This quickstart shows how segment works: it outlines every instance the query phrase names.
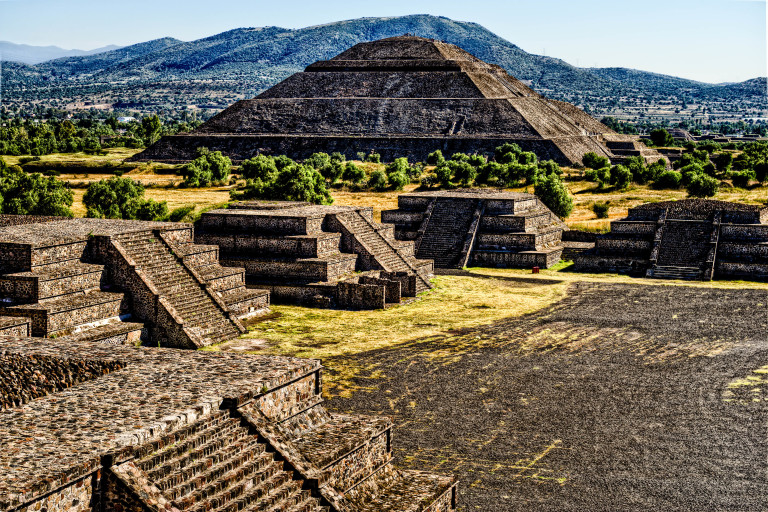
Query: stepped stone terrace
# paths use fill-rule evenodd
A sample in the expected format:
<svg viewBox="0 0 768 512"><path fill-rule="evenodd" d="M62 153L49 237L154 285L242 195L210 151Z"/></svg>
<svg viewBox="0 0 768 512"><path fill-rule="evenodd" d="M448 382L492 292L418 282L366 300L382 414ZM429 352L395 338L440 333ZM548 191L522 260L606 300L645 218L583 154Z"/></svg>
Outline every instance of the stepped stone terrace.
<svg viewBox="0 0 768 512"><path fill-rule="evenodd" d="M394 225L396 239L415 243L415 257L432 259L436 268L461 268L466 266L510 267L527 268L538 267L547 268L559 262L563 249L561 242L562 232L567 229L564 223L555 215L534 195L486 190L455 190L407 193L398 196L398 210L382 211L382 222Z"/></svg>
<svg viewBox="0 0 768 512"><path fill-rule="evenodd" d="M359 207L314 205L300 202L281 202L254 201L231 203L228 209L213 210L203 214L197 226L195 242L218 247L222 265L245 269L248 285L269 290L273 301L355 309L380 309L413 297L431 288L429 279L433 269L432 261L415 259L413 243L397 241L392 226L374 222L371 208Z"/></svg>
<svg viewBox="0 0 768 512"><path fill-rule="evenodd" d="M639 274L657 278L708 280L719 277L727 278L768 279L768 207L699 199L651 203L632 208L625 219L611 222L611 233L597 237L594 249L580 254L575 258L575 268L582 271L619 272Z"/></svg>
<svg viewBox="0 0 768 512"><path fill-rule="evenodd" d="M0 336L0 387L5 409L0 416L0 436L4 441L0 456L0 509L5 511L92 512L202 511L363 512L448 512L456 509L456 482L454 478L392 467L392 424L390 419L329 413L322 404L322 366L317 360L108 345L77 341ZM42 376L50 385L44 390L37 389Z"/></svg>
<svg viewBox="0 0 768 512"><path fill-rule="evenodd" d="M329 60L314 63L252 99L237 102L189 134L166 136L132 159L174 162L188 161L195 158L197 147L220 151L238 162L262 153L303 159L316 152L340 152L351 158L359 152L377 151L386 162L402 156L420 162L432 151L489 153L504 142L513 142L545 159L553 159L563 164L579 163L586 152L594 152L618 162L629 156L639 155L650 161L661 157L656 151L645 147L636 136L617 134L573 105L549 99L537 93L499 67L485 62L456 46L435 40L409 36L403 36L358 44Z"/></svg>
<svg viewBox="0 0 768 512"><path fill-rule="evenodd" d="M193 228L191 224L95 219L79 219L0 216L0 335L22 335L123 344L145 343L183 348L197 348L235 338L246 331L241 320L268 310L269 292L245 287L244 270L218 265L218 247L193 244Z"/></svg>

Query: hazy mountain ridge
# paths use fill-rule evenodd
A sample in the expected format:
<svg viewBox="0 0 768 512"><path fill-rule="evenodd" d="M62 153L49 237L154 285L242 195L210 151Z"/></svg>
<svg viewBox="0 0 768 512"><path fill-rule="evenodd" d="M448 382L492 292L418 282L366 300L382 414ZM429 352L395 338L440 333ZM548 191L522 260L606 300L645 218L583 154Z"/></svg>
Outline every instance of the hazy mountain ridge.
<svg viewBox="0 0 768 512"><path fill-rule="evenodd" d="M7 41L0 41L0 51L3 61L21 62L28 65L32 65L63 57L78 56L86 56L115 50L122 47L115 45L110 45L90 50L68 49L64 49L53 45L47 46L38 46L14 43Z"/></svg>
<svg viewBox="0 0 768 512"><path fill-rule="evenodd" d="M727 99L754 96L750 101L765 102L765 77L736 84L716 85L624 68L578 68L559 59L531 54L475 23L457 21L425 14L391 18L362 18L293 30L277 27L239 28L190 42L167 38L150 41L91 56L61 58L32 66L5 63L3 67L3 84L6 98L14 102L43 101L48 97L66 100L69 95L82 93L86 90L99 90L108 98L110 94L127 97L150 94L153 89L165 90L170 83L176 88L182 82L204 81L213 93L211 97L234 94L238 98L253 95L317 60L330 58L356 43L408 33L438 39L457 45L484 60L502 66L517 78L530 81L534 88L550 96L590 107L607 98L642 95L656 97L709 98ZM167 105L185 104L185 98L165 99Z"/></svg>

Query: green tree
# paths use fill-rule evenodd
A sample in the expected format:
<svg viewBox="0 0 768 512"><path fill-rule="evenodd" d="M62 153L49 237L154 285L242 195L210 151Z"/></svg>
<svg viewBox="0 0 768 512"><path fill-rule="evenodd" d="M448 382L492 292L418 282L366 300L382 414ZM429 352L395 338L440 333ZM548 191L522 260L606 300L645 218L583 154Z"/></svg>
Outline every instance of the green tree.
<svg viewBox="0 0 768 512"><path fill-rule="evenodd" d="M157 115L144 116L141 121L141 129L147 145L151 145L159 139L162 129L161 121Z"/></svg>
<svg viewBox="0 0 768 512"><path fill-rule="evenodd" d="M427 164L435 166L441 165L446 161L441 151L438 149L428 155L426 160Z"/></svg>
<svg viewBox="0 0 768 512"><path fill-rule="evenodd" d="M4 161L0 160L0 213L19 215L35 215L73 217L72 212L69 207L73 204L73 194L60 179L52 177L43 177L40 173L28 174L17 166L6 166Z"/></svg>
<svg viewBox="0 0 768 512"><path fill-rule="evenodd" d="M673 144L674 140L667 130L662 128L654 129L650 134L650 138L654 145L654 146L661 147L669 146Z"/></svg>
<svg viewBox="0 0 768 512"><path fill-rule="evenodd" d="M695 197L711 197L715 196L719 188L719 183L717 179L702 173L694 176L690 181L686 187L686 189L689 195Z"/></svg>
<svg viewBox="0 0 768 512"><path fill-rule="evenodd" d="M386 189L387 185L387 178L386 174L382 171L377 169L371 173L368 182L368 188L369 188L375 191L382 191Z"/></svg>
<svg viewBox="0 0 768 512"><path fill-rule="evenodd" d="M160 202L144 198L145 189L140 182L127 178L113 176L108 179L104 179L89 185L83 198L83 202L86 207L88 217L122 219L155 220L163 220L168 214L166 201Z"/></svg>
<svg viewBox="0 0 768 512"><path fill-rule="evenodd" d="M273 181L279 171L273 157L264 155L258 155L250 159L245 160L241 163L240 172L242 177L246 179L260 179L263 181Z"/></svg>
<svg viewBox="0 0 768 512"><path fill-rule="evenodd" d="M680 188L682 180L682 175L680 172L669 170L665 170L664 172L660 173L654 182L654 188L663 189L675 189Z"/></svg>
<svg viewBox="0 0 768 512"><path fill-rule="evenodd" d="M596 170L605 168L610 166L610 160L606 157L598 155L593 152L589 152L584 154L582 158L582 162L585 167Z"/></svg>
<svg viewBox="0 0 768 512"><path fill-rule="evenodd" d="M358 166L354 162L350 161L346 163L344 171L342 175L342 179L353 184L360 184L365 180L366 176L365 170Z"/></svg>
<svg viewBox="0 0 768 512"><path fill-rule="evenodd" d="M206 148L202 147L197 149L198 157L183 168L182 173L184 177L184 185L190 187L203 187L215 182L225 182L229 177L231 169L231 160L219 151L211 152Z"/></svg>
<svg viewBox="0 0 768 512"><path fill-rule="evenodd" d="M627 188L630 184L632 180L632 174L627 167L621 165L617 165L612 167L610 171L610 183L618 189L623 190Z"/></svg>
<svg viewBox="0 0 768 512"><path fill-rule="evenodd" d="M559 217L564 219L569 216L573 209L573 200L567 188L561 178L556 174L552 174L540 176L537 180L534 187L535 195L554 213Z"/></svg>

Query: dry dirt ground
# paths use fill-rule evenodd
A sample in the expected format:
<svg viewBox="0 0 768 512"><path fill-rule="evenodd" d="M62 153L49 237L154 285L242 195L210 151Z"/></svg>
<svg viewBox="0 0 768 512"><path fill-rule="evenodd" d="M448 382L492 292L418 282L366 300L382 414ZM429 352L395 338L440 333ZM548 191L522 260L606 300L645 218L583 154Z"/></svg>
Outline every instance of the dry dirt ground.
<svg viewBox="0 0 768 512"><path fill-rule="evenodd" d="M459 475L461 511L765 511L768 505L768 290L757 290L582 282L571 284L567 298L538 313L351 356L366 371L355 378L362 391L327 401L332 410L389 415L397 423L394 445L399 466ZM325 360L330 372L339 361Z"/></svg>

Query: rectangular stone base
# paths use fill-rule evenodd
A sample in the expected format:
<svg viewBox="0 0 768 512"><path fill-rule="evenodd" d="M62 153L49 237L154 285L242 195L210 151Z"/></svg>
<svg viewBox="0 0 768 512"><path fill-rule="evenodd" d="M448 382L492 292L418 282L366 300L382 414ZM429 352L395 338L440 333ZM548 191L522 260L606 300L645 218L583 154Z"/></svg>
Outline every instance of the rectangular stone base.
<svg viewBox="0 0 768 512"><path fill-rule="evenodd" d="M471 260L471 265L478 266L504 268L531 268L535 266L541 268L548 268L554 265L560 261L562 252L562 247L557 247L538 251L522 251L518 252L498 251L490 251L478 250L473 252Z"/></svg>

